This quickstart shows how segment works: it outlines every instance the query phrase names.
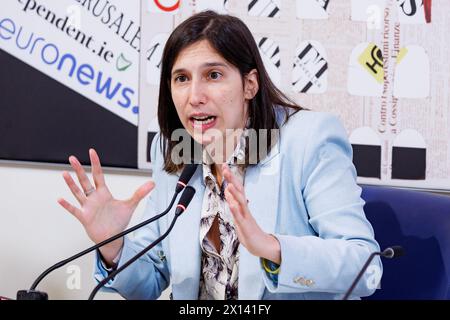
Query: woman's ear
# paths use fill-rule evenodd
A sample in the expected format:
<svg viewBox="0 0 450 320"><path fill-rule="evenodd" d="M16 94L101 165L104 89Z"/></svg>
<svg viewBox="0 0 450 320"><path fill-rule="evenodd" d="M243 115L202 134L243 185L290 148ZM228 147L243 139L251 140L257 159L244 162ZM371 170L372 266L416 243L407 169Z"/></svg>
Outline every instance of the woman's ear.
<svg viewBox="0 0 450 320"><path fill-rule="evenodd" d="M256 95L259 89L258 75L258 71L256 69L252 69L249 73L244 76L244 99L249 100L253 99Z"/></svg>

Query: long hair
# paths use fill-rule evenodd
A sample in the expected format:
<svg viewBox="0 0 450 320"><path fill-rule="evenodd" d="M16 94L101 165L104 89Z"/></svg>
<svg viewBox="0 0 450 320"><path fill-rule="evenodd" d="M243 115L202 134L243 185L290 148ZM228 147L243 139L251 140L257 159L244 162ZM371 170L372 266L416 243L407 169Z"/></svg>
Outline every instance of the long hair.
<svg viewBox="0 0 450 320"><path fill-rule="evenodd" d="M183 22L173 31L168 40L163 51L158 107L158 121L162 136L161 140L164 159L164 170L169 173L175 173L183 168L183 164L176 164L172 161L171 154L178 141L171 141L172 132L177 129L182 129L183 126L177 114L171 94L171 74L174 63L182 50L195 43L202 40L207 40L212 47L227 61L238 69L242 78L252 70L257 69L259 89L254 98L249 101L249 114L250 119L249 128L254 129L258 132L262 129L267 129L267 133L272 129L279 129L276 117L274 106L282 107L285 112L286 122L292 114L303 109L293 102L276 87L271 80L265 68L255 41L248 27L238 18L228 15L219 14L213 11L205 11L194 15ZM272 142L269 134L267 138L267 144L270 152ZM192 145L196 144L191 136ZM261 160L258 155L257 163Z"/></svg>

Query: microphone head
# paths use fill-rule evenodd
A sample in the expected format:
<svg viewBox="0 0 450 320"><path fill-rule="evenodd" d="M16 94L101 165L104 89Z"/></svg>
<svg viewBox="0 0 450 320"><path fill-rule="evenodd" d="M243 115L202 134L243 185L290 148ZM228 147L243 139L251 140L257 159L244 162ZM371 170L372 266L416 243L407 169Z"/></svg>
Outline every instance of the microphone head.
<svg viewBox="0 0 450 320"><path fill-rule="evenodd" d="M185 164L184 168L176 185L176 189L175 191L177 194L183 190L187 185L189 181L194 174L197 168L197 164Z"/></svg>
<svg viewBox="0 0 450 320"><path fill-rule="evenodd" d="M177 205L175 213L177 215L179 215L185 211L192 199L195 193L196 192L194 188L190 186L187 186L183 192Z"/></svg>
<svg viewBox="0 0 450 320"><path fill-rule="evenodd" d="M386 248L381 254L383 257L391 259L392 258L396 258L404 255L405 253L403 247L399 246L393 246Z"/></svg>

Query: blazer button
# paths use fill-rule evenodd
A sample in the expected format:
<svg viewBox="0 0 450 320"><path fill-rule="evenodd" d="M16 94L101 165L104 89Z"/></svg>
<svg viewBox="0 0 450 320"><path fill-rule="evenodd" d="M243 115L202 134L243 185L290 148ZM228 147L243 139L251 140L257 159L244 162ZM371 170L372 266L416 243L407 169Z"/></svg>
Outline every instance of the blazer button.
<svg viewBox="0 0 450 320"><path fill-rule="evenodd" d="M310 279L307 279L306 282L306 286L308 287L312 287L314 285L314 281Z"/></svg>
<svg viewBox="0 0 450 320"><path fill-rule="evenodd" d="M293 283L299 284L303 286L305 286L306 282L304 278L302 277L295 277L293 281L295 282Z"/></svg>
<svg viewBox="0 0 450 320"><path fill-rule="evenodd" d="M300 285L305 286L306 285L306 281L302 276L300 279Z"/></svg>
<svg viewBox="0 0 450 320"><path fill-rule="evenodd" d="M161 262L165 262L166 261L166 257L164 253L164 251L160 250L159 252L158 250L158 254L157 252L159 258Z"/></svg>

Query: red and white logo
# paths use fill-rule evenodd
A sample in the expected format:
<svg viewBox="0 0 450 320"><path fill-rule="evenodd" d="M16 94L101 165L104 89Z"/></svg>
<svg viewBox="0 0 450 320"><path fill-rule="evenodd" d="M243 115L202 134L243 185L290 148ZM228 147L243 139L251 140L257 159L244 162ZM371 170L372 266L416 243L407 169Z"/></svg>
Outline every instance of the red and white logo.
<svg viewBox="0 0 450 320"><path fill-rule="evenodd" d="M148 8L149 12L156 13L164 13L175 14L178 12L181 2L181 0L148 0L149 5Z"/></svg>

